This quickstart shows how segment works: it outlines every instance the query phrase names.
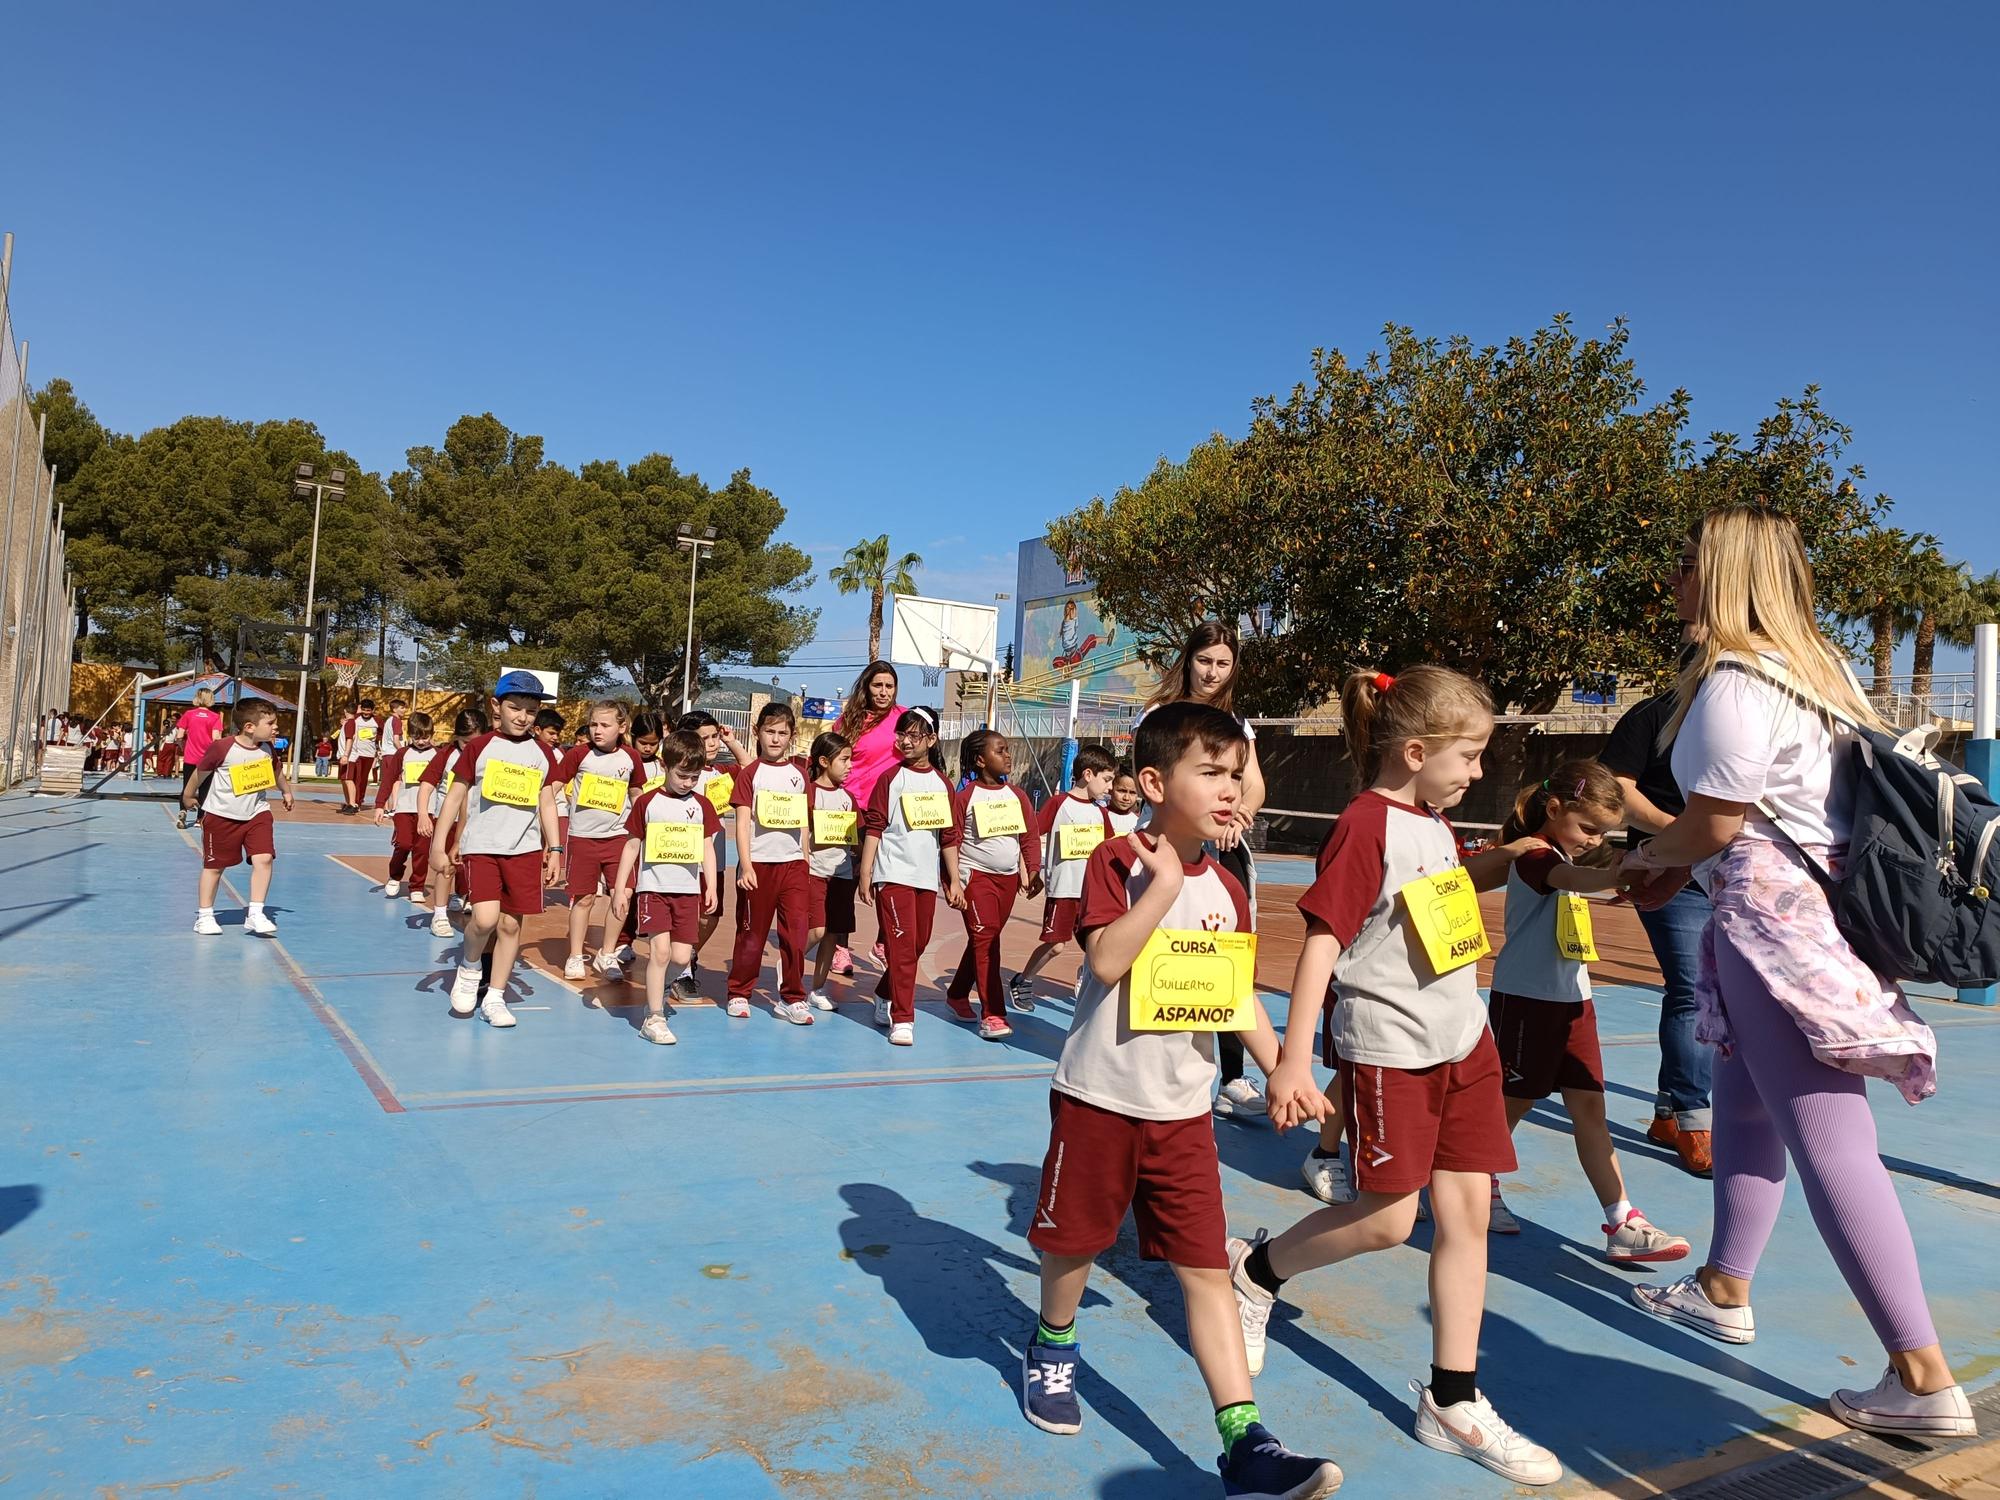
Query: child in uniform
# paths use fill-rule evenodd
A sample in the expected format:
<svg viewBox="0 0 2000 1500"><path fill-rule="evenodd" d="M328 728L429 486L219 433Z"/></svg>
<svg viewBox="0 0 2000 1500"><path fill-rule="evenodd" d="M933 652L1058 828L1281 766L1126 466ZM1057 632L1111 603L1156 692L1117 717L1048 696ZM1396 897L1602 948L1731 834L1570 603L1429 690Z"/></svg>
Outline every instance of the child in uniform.
<svg viewBox="0 0 2000 1500"><path fill-rule="evenodd" d="M976 981L981 1002L980 1037L998 1042L1013 1034L1006 1017L1006 992L1000 968L1001 937L1018 895L1033 895L1040 887L1041 838L1035 813L1024 792L1010 783L1012 751L1005 734L984 728L965 738L959 764L973 776L954 796L954 821L960 836L957 866L963 882L951 904L961 909L967 933L967 946L945 995L954 1014L967 1021L975 1017L967 998Z"/></svg>
<svg viewBox="0 0 2000 1500"><path fill-rule="evenodd" d="M1139 826L1141 797L1135 771L1129 762L1121 761L1115 767L1106 810L1113 837L1131 833Z"/></svg>
<svg viewBox="0 0 2000 1500"><path fill-rule="evenodd" d="M698 735L678 730L659 746L665 784L638 796L626 821L627 835L613 881L613 909L621 920L637 894L637 935L647 948L645 990L647 1013L639 1032L648 1042L671 1046L676 1040L666 1017L666 977L689 961L701 913L719 906L714 836L722 827L711 802L694 792L703 758Z"/></svg>
<svg viewBox="0 0 2000 1500"><path fill-rule="evenodd" d="M455 905L461 905L465 890L463 863L456 857L462 816L439 832L438 816L442 812L451 777L450 768L456 751L476 735L484 734L490 726L486 713L476 708L465 708L455 715L451 747L433 758L419 778L427 797L419 797L417 813L417 835L430 841L433 857L441 845L450 863L449 873L436 874L435 858L425 872L429 882L432 905L431 931L434 937L447 938L453 935L451 912Z"/></svg>
<svg viewBox="0 0 2000 1500"><path fill-rule="evenodd" d="M544 889L562 878L562 853L554 793L547 781L557 765L553 752L531 733L536 708L549 697L534 673L516 670L503 674L493 691L494 730L469 738L452 757L452 779L441 818L449 827L464 811L465 823L459 841L470 906L464 929L460 964L451 989L452 1014L467 1017L477 1011L489 1025L505 1029L517 1024L505 998L520 940L521 918L542 911ZM433 847L432 873L448 872L452 858L445 848ZM490 943L492 964L483 999L481 961Z"/></svg>
<svg viewBox="0 0 2000 1500"><path fill-rule="evenodd" d="M807 1001L815 1010L832 1011L834 1003L826 990L837 950L847 942L855 924L856 854L861 839L860 815L844 786L852 761L852 748L844 737L828 731L817 736L811 747L808 770L811 780L811 818L808 843L809 921L808 943L814 948L814 979Z"/></svg>
<svg viewBox="0 0 2000 1500"><path fill-rule="evenodd" d="M712 714L702 710L689 710L675 724L676 729L688 729L698 734L704 747L704 765L697 784L697 793L709 799L726 823L733 822L732 805L737 770L754 759L732 729L719 723ZM692 1000L701 996L696 974L700 949L709 942L720 922L720 908L702 918L695 955L684 974L673 981L674 998ZM718 878L727 867L727 836L718 835L716 850ZM726 747L734 761L725 765L720 759Z"/></svg>
<svg viewBox="0 0 2000 1500"><path fill-rule="evenodd" d="M1032 985L1041 968L1072 941L1085 866L1096 845L1112 835L1112 824L1100 802L1110 791L1114 774L1114 758L1099 746L1084 746L1076 756L1071 787L1064 796L1050 800L1041 810L1040 831L1045 841L1042 864L1047 895L1038 946L1011 983L1012 999L1018 1009L1033 1010Z"/></svg>
<svg viewBox="0 0 2000 1500"><path fill-rule="evenodd" d="M941 884L955 907L963 900L957 868L959 829L952 812L952 791L937 748L937 720L934 711L922 705L906 710L896 722L895 745L902 764L878 780L866 810L857 889L862 902L876 904L885 950L885 969L876 989L875 1022L888 1029L891 1045L913 1045L918 960L929 944Z"/></svg>
<svg viewBox="0 0 2000 1500"><path fill-rule="evenodd" d="M763 950L776 920L781 961L779 998L773 1005L774 1016L797 1025L812 1025L814 1013L806 1001L803 964L810 905L804 841L809 815L807 764L790 754L796 724L791 704L773 702L759 710L755 733L759 758L738 768L731 803L735 811L737 852L737 927L732 962L727 981L727 1015L741 1019L750 1016L749 998L761 969Z"/></svg>
<svg viewBox="0 0 2000 1500"><path fill-rule="evenodd" d="M275 857L272 819L264 792L276 788L288 813L294 806L294 796L283 766L272 755L269 748L278 731L278 713L270 702L252 699L237 704L232 713L235 735L212 742L182 793L181 808L192 812L199 793L204 862L198 883L198 908L193 930L200 935L220 935L221 929L214 916L214 902L223 872L247 858L252 868L244 927L245 935L274 936L278 927L264 912Z"/></svg>
<svg viewBox="0 0 2000 1500"><path fill-rule="evenodd" d="M1441 810L1456 804L1476 779L1493 724L1491 699L1479 685L1438 666L1416 666L1399 676L1353 673L1342 692L1343 720L1350 753L1367 784L1336 822L1319 874L1298 906L1308 925L1290 993L1303 999L1288 1021L1286 1047L1268 1082L1272 1123L1282 1129L1325 1104L1312 1076L1311 1030L1324 1015L1323 1061L1338 1068L1359 1195L1355 1202L1318 1209L1275 1239L1231 1240L1231 1270L1252 1371L1261 1369L1270 1310L1285 1280L1310 1269L1403 1244L1416 1221L1418 1193L1428 1182L1436 1229L1429 1261L1434 1359L1429 1383L1410 1382L1418 1401L1414 1436L1425 1446L1471 1458L1518 1484L1549 1485L1562 1476L1556 1457L1503 1422L1477 1386L1477 1354L1483 1307L1492 1174L1515 1168L1501 1088L1501 1066L1478 994L1476 963L1488 949L1476 899L1477 875L1460 866L1455 837ZM1326 996L1331 981L1339 1003L1325 1010L1302 998Z"/></svg>
<svg viewBox="0 0 2000 1500"><path fill-rule="evenodd" d="M576 982L589 976L584 951L592 906L603 884L604 906L595 969L606 981L617 982L625 977L616 955L614 937L630 903L621 904L614 918L613 909L621 863L628 841L628 817L636 796L643 794L648 778L645 760L638 748L623 743L629 722L623 705L609 699L592 704L585 728L586 740L563 754L552 780L569 793L572 807L564 837L570 906L565 978Z"/></svg>
<svg viewBox="0 0 2000 1500"><path fill-rule="evenodd" d="M344 794L342 814L353 815L358 813L380 753L381 726L374 713L374 703L370 697L359 700L355 713L345 719L340 733L339 754Z"/></svg>
<svg viewBox="0 0 2000 1500"><path fill-rule="evenodd" d="M408 900L413 904L424 905L429 874L429 832L418 832L418 806L431 800L431 792L420 784L424 772L438 753L432 743L433 723L428 713L411 714L406 723L408 740L390 751L383 764L374 821L380 826L386 815L393 818L392 853L384 894L392 899L402 893L404 878L408 872Z"/></svg>
<svg viewBox="0 0 2000 1500"><path fill-rule="evenodd" d="M1576 759L1561 764L1549 778L1522 788L1502 838L1534 840L1532 849L1516 858L1508 875L1505 914L1506 940L1494 964L1488 1015L1504 1069L1502 1089L1510 1132L1537 1102L1560 1089L1580 1163L1603 1208L1608 1260L1631 1264L1682 1260L1689 1252L1689 1241L1654 1227L1629 1200L1606 1118L1605 1089L1586 952L1595 956L1574 913L1582 906L1581 893L1620 889L1620 869L1582 868L1572 861L1602 845L1605 834L1623 821L1623 790L1611 772L1594 760ZM1506 1211L1495 1197L1495 1213Z"/></svg>
<svg viewBox="0 0 2000 1500"><path fill-rule="evenodd" d="M1222 1195L1210 1100L1216 1072L1213 1031L1133 1029L1129 990L1134 974L1164 961L1146 952L1159 930L1184 939L1250 930L1246 894L1202 846L1234 821L1248 742L1233 717L1208 705L1178 701L1151 712L1136 730L1135 759L1153 816L1150 830L1106 841L1086 861L1077 925L1086 952L1074 1020L1052 1079L1050 1140L1029 1240L1040 1252L1040 1320L1024 1356L1021 1401L1029 1421L1049 1433L1079 1432L1082 1414L1074 1382L1081 1362L1075 1322L1094 1259L1115 1243L1128 1210L1136 1215L1141 1256L1169 1263L1183 1291L1191 1349L1208 1390L1224 1451L1219 1463L1226 1495L1308 1498L1331 1494L1343 1477L1335 1463L1286 1451L1260 1422L1231 1286ZM1270 1021L1253 991L1247 1045L1262 1067L1274 1068L1280 1051Z"/></svg>

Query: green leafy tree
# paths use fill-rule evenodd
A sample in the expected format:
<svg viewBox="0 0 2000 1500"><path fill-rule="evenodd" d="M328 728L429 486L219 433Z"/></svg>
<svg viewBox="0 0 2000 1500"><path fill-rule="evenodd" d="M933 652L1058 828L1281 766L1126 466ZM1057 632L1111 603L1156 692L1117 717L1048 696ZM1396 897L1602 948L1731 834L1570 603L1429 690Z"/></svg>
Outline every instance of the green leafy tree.
<svg viewBox="0 0 2000 1500"><path fill-rule="evenodd" d="M2000 620L2000 571L1975 578L1964 563L1948 563L1939 557L1921 597L1922 613L1914 635L1912 693L1920 716L1929 716L1933 686L1934 654L1937 642L1962 648L1971 646L1976 625Z"/></svg>
<svg viewBox="0 0 2000 1500"><path fill-rule="evenodd" d="M1925 593L1937 591L1935 539L1927 534L1913 535L1894 527L1879 527L1853 539L1843 555L1843 572L1830 591L1838 617L1864 630L1872 673L1872 691L1879 695L1890 691L1895 645L1919 625Z"/></svg>
<svg viewBox="0 0 2000 1500"><path fill-rule="evenodd" d="M879 658L885 595L890 594L914 594L917 588L911 573L922 566L922 557L912 552L891 560L887 533L874 538L861 540L847 550L842 563L828 570L828 578L842 594L867 593L870 599L868 656L871 661Z"/></svg>

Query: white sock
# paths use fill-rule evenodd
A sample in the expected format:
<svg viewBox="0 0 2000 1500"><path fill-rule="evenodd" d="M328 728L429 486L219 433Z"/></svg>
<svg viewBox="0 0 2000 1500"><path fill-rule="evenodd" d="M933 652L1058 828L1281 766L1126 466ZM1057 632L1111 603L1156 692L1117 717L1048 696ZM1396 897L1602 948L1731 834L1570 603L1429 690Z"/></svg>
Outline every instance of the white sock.
<svg viewBox="0 0 2000 1500"><path fill-rule="evenodd" d="M459 969L460 974L477 976L482 973L482 964L476 960L470 963L461 962Z"/></svg>
<svg viewBox="0 0 2000 1500"><path fill-rule="evenodd" d="M264 913L264 903L257 901L252 901L247 904L247 913L252 916L262 917Z"/></svg>
<svg viewBox="0 0 2000 1500"><path fill-rule="evenodd" d="M1605 1217L1604 1222L1615 1229L1623 1224L1632 1210L1633 1206L1629 1199L1622 1198L1614 1203L1603 1205Z"/></svg>
<svg viewBox="0 0 2000 1500"><path fill-rule="evenodd" d="M198 907L197 914L197 918L213 918L214 912L213 906Z"/></svg>

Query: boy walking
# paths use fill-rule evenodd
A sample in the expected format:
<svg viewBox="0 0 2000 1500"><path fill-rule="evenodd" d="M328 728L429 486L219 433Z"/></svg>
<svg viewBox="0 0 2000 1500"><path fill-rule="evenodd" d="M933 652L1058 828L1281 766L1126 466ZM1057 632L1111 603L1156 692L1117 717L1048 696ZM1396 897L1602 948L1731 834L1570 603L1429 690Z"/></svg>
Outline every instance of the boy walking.
<svg viewBox="0 0 2000 1500"><path fill-rule="evenodd" d="M1029 1241L1041 1252L1040 1321L1023 1358L1022 1406L1031 1423L1054 1434L1080 1431L1081 1411L1074 1383L1081 1362L1075 1322L1093 1260L1114 1244L1128 1208L1135 1213L1142 1257L1169 1262L1183 1290L1191 1349L1209 1392L1224 1450L1219 1463L1225 1496L1309 1500L1332 1493L1343 1477L1333 1461L1291 1453L1263 1426L1253 1395L1226 1247L1227 1235L1210 1104L1216 1074L1213 1031L1133 1029L1130 988L1136 973L1147 986L1164 974L1176 995L1187 992L1171 973L1176 942L1198 950L1206 936L1251 931L1245 892L1202 847L1233 823L1248 746L1233 716L1205 705L1181 701L1154 711L1138 726L1134 753L1142 793L1154 808L1150 829L1106 841L1089 856L1081 884L1077 925L1085 955L1074 1020L1052 1080L1050 1141ZM1276 1065L1280 1048L1268 1017L1252 991L1253 1029L1243 1035L1259 1066ZM1226 979L1236 1000L1250 981L1240 969ZM1211 977L1220 955L1209 955L1193 977Z"/></svg>
<svg viewBox="0 0 2000 1500"><path fill-rule="evenodd" d="M402 893L404 877L408 871L408 900L414 904L425 904L429 862L430 834L418 830L418 812L438 793L423 783L424 773L437 753L433 743L434 725L429 715L418 711L407 720L408 744L398 744L384 760L375 816L378 825L385 821L385 815L393 817L392 853L384 895L392 899Z"/></svg>
<svg viewBox="0 0 2000 1500"><path fill-rule="evenodd" d="M281 763L270 752L279 727L275 707L259 699L237 704L232 715L236 734L212 743L182 793L183 811L194 811L199 793L204 859L198 885L198 908L193 930L199 935L219 935L222 930L214 915L214 901L223 873L247 857L251 865L250 891L244 926L247 935L272 936L278 929L264 912L275 855L272 818L264 793L278 788L287 812L294 807L293 792Z"/></svg>
<svg viewBox="0 0 2000 1500"><path fill-rule="evenodd" d="M339 739L339 752L344 798L341 814L353 815L358 813L381 751L381 726L375 715L373 698L362 698L355 712L343 721Z"/></svg>
<svg viewBox="0 0 2000 1500"><path fill-rule="evenodd" d="M1084 746L1074 762L1072 785L1062 797L1051 799L1041 810L1040 826L1045 845L1042 862L1047 892L1038 946L1010 984L1010 997L1018 1010L1033 1010L1032 985L1042 968L1073 940L1085 869L1093 851L1115 832L1108 813L1100 804L1113 785L1115 761L1102 747Z"/></svg>

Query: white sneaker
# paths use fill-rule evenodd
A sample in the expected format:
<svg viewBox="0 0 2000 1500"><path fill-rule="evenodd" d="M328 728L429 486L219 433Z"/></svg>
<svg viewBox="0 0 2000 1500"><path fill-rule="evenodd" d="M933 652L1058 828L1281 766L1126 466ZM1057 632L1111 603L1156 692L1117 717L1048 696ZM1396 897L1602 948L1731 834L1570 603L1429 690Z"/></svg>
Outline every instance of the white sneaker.
<svg viewBox="0 0 2000 1500"><path fill-rule="evenodd" d="M427 906L429 902L428 892L421 884L411 883L408 889L407 898L410 904L421 906Z"/></svg>
<svg viewBox="0 0 2000 1500"><path fill-rule="evenodd" d="M727 998L726 1013L730 1018L748 1018L751 1013L750 1003L748 997L738 996L732 996Z"/></svg>
<svg viewBox="0 0 2000 1500"><path fill-rule="evenodd" d="M1409 1388L1419 1396L1414 1435L1420 1443L1435 1450L1467 1457L1518 1484L1545 1485L1557 1482L1562 1477L1562 1466L1552 1453L1514 1430L1499 1417L1482 1393L1474 1399L1439 1408L1421 1382L1411 1381Z"/></svg>
<svg viewBox="0 0 2000 1500"><path fill-rule="evenodd" d="M615 955L608 955L600 953L593 964L595 972L606 981L616 983L623 981L624 973L620 959Z"/></svg>
<svg viewBox="0 0 2000 1500"><path fill-rule="evenodd" d="M636 962L639 956L634 947L629 944L623 944L618 948L613 956L620 965L630 965Z"/></svg>
<svg viewBox="0 0 2000 1500"><path fill-rule="evenodd" d="M461 965L455 974L450 994L450 1007L454 1015L464 1017L472 1015L479 1007L479 990L481 982L481 969L477 963L469 967Z"/></svg>
<svg viewBox="0 0 2000 1500"><path fill-rule="evenodd" d="M901 1022L890 1025L888 1039L891 1045L910 1046L914 1044L914 1026L912 1022Z"/></svg>
<svg viewBox="0 0 2000 1500"><path fill-rule="evenodd" d="M489 990L488 996L479 1004L479 1014L482 1020L497 1028L510 1028L517 1025L517 1021L509 1009L503 997L499 993Z"/></svg>
<svg viewBox="0 0 2000 1500"><path fill-rule="evenodd" d="M1977 1425L1961 1386L1956 1385L1928 1395L1915 1395L1907 1389L1892 1365L1875 1387L1867 1391L1838 1389L1829 1401L1832 1415L1853 1428L1886 1435L1916 1435L1946 1437L1976 1437Z"/></svg>
<svg viewBox="0 0 2000 1500"><path fill-rule="evenodd" d="M1670 1234L1652 1225L1637 1208L1629 1210L1624 1222L1616 1227L1607 1224L1602 1226L1607 1236L1607 1259L1622 1264L1670 1262L1681 1260L1688 1255L1691 1246L1685 1238Z"/></svg>
<svg viewBox="0 0 2000 1500"><path fill-rule="evenodd" d="M244 924L245 935L270 936L275 935L278 930L277 924L264 914L258 913L247 913Z"/></svg>
<svg viewBox="0 0 2000 1500"><path fill-rule="evenodd" d="M220 935L223 930L219 923L211 913L207 915L198 915L193 925L193 931L199 935Z"/></svg>
<svg viewBox="0 0 2000 1500"><path fill-rule="evenodd" d="M786 1002L781 999L773 1005L773 1013L775 1017L795 1025L812 1025L814 1020L811 1009L805 1001Z"/></svg>
<svg viewBox="0 0 2000 1500"><path fill-rule="evenodd" d="M388 880L384 886L384 894L386 898L393 899L401 895L403 890L402 883L396 880Z"/></svg>
<svg viewBox="0 0 2000 1500"><path fill-rule="evenodd" d="M448 938L454 934L448 909L444 907L438 907L433 910L430 927L433 937Z"/></svg>
<svg viewBox="0 0 2000 1500"><path fill-rule="evenodd" d="M1489 1234L1518 1235L1522 1232L1520 1223L1505 1203L1501 1195L1497 1177L1493 1181L1490 1201Z"/></svg>
<svg viewBox="0 0 2000 1500"><path fill-rule="evenodd" d="M1681 1324L1720 1342L1735 1344L1750 1344L1756 1337L1752 1307L1722 1308L1713 1303L1702 1288L1696 1276L1691 1273L1665 1286L1641 1285L1631 1289L1631 1298L1640 1308L1660 1318Z"/></svg>
<svg viewBox="0 0 2000 1500"><path fill-rule="evenodd" d="M1353 1180L1349 1147L1343 1140L1338 1147L1338 1155L1331 1157L1320 1156L1316 1150L1308 1154L1302 1163L1302 1177L1307 1188L1315 1197L1328 1204L1342 1204L1355 1202L1358 1195Z"/></svg>
<svg viewBox="0 0 2000 1500"><path fill-rule="evenodd" d="M874 1022L878 1027L885 1028L891 1026L891 1010L890 1001L879 998L874 1001Z"/></svg>
<svg viewBox="0 0 2000 1500"><path fill-rule="evenodd" d="M833 1000L826 992L816 990L809 994L807 1003L814 1009L825 1012L832 1012L835 1007Z"/></svg>
<svg viewBox="0 0 2000 1500"><path fill-rule="evenodd" d="M639 1034L647 1041L661 1045L674 1045L677 1039L664 1015L648 1015L641 1025Z"/></svg>
<svg viewBox="0 0 2000 1500"><path fill-rule="evenodd" d="M563 976L566 980L577 981L588 979L589 968L584 956L574 955L566 959Z"/></svg>
<svg viewBox="0 0 2000 1500"><path fill-rule="evenodd" d="M1218 1093L1213 1105L1213 1113L1223 1117L1246 1116L1265 1116L1268 1111L1267 1101L1255 1083L1243 1076L1224 1085Z"/></svg>
<svg viewBox="0 0 2000 1500"><path fill-rule="evenodd" d="M1254 1377L1262 1372L1265 1362L1268 1323L1275 1300L1274 1296L1252 1281L1245 1270L1245 1262L1254 1249L1268 1239L1268 1231L1260 1227L1251 1241L1230 1237L1226 1243L1229 1271L1237 1303L1249 1373Z"/></svg>

